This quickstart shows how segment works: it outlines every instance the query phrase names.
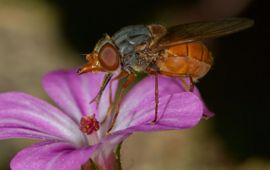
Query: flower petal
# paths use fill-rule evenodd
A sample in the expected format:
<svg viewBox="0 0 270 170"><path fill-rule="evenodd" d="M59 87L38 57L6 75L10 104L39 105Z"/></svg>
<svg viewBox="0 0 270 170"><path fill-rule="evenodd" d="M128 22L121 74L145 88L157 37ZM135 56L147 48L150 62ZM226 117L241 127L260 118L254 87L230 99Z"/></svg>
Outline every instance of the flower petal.
<svg viewBox="0 0 270 170"><path fill-rule="evenodd" d="M158 121L154 125L150 123L154 120L155 108L155 93L154 84L155 82L153 77L149 77L143 80L134 87L127 95L124 99L120 109L120 112L116 122L116 124L112 132L115 132L127 128L138 131L149 131L160 130L179 129L192 127L198 123L202 116L203 112L203 104L201 100L194 94L190 92L185 92L179 82L174 79L160 76L159 79L159 100L158 117Z"/></svg>
<svg viewBox="0 0 270 170"><path fill-rule="evenodd" d="M11 169L14 170L75 170L79 169L81 165L87 162L96 149L97 146L87 147L77 149L73 146L67 143L42 142L34 145L25 149L21 151L15 156L11 162Z"/></svg>
<svg viewBox="0 0 270 170"><path fill-rule="evenodd" d="M131 89L124 98L122 103L120 112L124 112L128 112L136 108L137 106L145 101L148 101L149 99L153 99L155 95L155 80L154 76L149 76L142 80ZM162 76L158 76L158 81L159 97L160 97L176 93L180 93L185 92L181 85L182 84L174 79ZM125 113L123 114L119 114L119 118L125 115Z"/></svg>
<svg viewBox="0 0 270 170"><path fill-rule="evenodd" d="M75 122L58 109L42 100L26 94L17 92L11 92L9 93L4 93L0 94L0 139L13 138L30 138L48 140L55 140L68 141L73 143L76 145L80 145L84 142L84 138Z"/></svg>
<svg viewBox="0 0 270 170"><path fill-rule="evenodd" d="M126 110L132 110L132 108L138 107L136 106L143 101L141 100L149 97L151 98L155 95L154 91L155 87L155 80L154 76L148 76L133 87L133 89L128 93L124 99L122 104L121 109ZM181 81L178 79L165 76L159 76L158 79L159 97L172 94L186 92L186 91L183 87ZM210 117L214 115L214 113L210 111L209 110L205 104L203 102L204 108L204 114L208 117ZM199 97L202 101L203 101L199 91L197 87L195 86L193 91L192 93ZM132 102L131 102L127 100L132 99ZM128 103L129 104L124 104L124 103Z"/></svg>
<svg viewBox="0 0 270 170"><path fill-rule="evenodd" d="M100 86L104 76L104 73L91 73L79 75L73 70L69 71L60 71L55 71L50 73L45 76L43 80L43 84L44 88L48 94L54 101L58 105L74 120L78 123L83 115L91 115L95 113L101 121L105 114L105 110L109 107L109 97L108 86L105 90L101 99L100 104L103 107L99 107L101 110L97 112L95 103L90 104L89 102L96 96L100 88ZM117 83L114 83L113 92L115 92Z"/></svg>
<svg viewBox="0 0 270 170"><path fill-rule="evenodd" d="M215 114L215 113L210 111L206 105L205 103L204 105L204 109L203 114L205 118L210 118L214 116ZM198 89L199 88L194 88L193 93L196 95L202 100L201 94L200 93Z"/></svg>
<svg viewBox="0 0 270 170"><path fill-rule="evenodd" d="M168 130L190 128L196 125L200 120L202 116L203 112L203 107L202 103L198 97L193 94L189 92L184 92L182 93L176 93L178 94L164 96L159 98L158 121L154 124L151 122L154 120L155 110L155 100L144 101L144 103L140 104L137 108L129 112L125 117L120 117L123 119L118 119L114 131L122 130L128 128L137 131L145 131Z"/></svg>

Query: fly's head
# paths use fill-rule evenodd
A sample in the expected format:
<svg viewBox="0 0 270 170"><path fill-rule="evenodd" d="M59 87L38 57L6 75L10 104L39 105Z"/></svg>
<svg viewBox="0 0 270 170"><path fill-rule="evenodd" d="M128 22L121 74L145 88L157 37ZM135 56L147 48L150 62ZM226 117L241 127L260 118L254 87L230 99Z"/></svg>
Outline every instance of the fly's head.
<svg viewBox="0 0 270 170"><path fill-rule="evenodd" d="M79 75L80 74L83 74L89 72L111 72L115 71L119 68L120 64L120 55L117 48L114 44L111 39L108 35L105 35L105 37L103 39L99 40L94 49L93 52L90 53L86 55L86 59L88 62L78 70Z"/></svg>

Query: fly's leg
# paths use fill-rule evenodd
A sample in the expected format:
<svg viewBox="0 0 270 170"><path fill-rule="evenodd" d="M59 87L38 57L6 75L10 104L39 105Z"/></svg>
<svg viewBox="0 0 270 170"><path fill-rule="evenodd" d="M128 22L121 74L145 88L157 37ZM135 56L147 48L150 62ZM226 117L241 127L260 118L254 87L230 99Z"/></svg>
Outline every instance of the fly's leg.
<svg viewBox="0 0 270 170"><path fill-rule="evenodd" d="M112 78L109 84L109 102L110 104L108 110L107 110L105 118L102 122L105 122L111 113L113 108L112 89L112 83L116 80L120 80L128 76L128 73L125 71L120 71L122 72L118 74L120 75L115 76L117 77Z"/></svg>
<svg viewBox="0 0 270 170"><path fill-rule="evenodd" d="M159 98L158 82L158 74L155 74L155 116L153 121L152 122L152 123L156 123L158 116L158 112Z"/></svg>
<svg viewBox="0 0 270 170"><path fill-rule="evenodd" d="M179 77L182 83L182 85L185 90L186 91L190 91L192 92L194 88L194 82L191 75L185 74L176 74L168 72L162 71L160 71L160 74L165 75L171 77ZM188 77L189 79L189 85L184 78L185 78Z"/></svg>
<svg viewBox="0 0 270 170"><path fill-rule="evenodd" d="M135 78L135 74L129 74L126 81L125 82L120 90L120 92L118 100L116 104L116 111L114 115L110 126L108 130L107 129L107 133L111 133L110 132L114 126L116 122L120 109L120 103L121 105L123 95L126 88L134 81L136 77Z"/></svg>
<svg viewBox="0 0 270 170"><path fill-rule="evenodd" d="M189 75L190 86L189 90L191 91L189 92L193 92L194 88L194 84L195 84L192 77L190 76Z"/></svg>
<svg viewBox="0 0 270 170"><path fill-rule="evenodd" d="M94 102L95 100L96 104L96 107L98 107L100 99L104 90L108 84L112 77L112 73L106 73L103 80L100 88L98 93L97 94L90 102L90 104Z"/></svg>
<svg viewBox="0 0 270 170"><path fill-rule="evenodd" d="M189 77L189 83L187 83L185 79L182 77L180 77L180 79L182 83L182 85L186 92L187 91L192 92L194 89L194 82L191 76L187 76Z"/></svg>

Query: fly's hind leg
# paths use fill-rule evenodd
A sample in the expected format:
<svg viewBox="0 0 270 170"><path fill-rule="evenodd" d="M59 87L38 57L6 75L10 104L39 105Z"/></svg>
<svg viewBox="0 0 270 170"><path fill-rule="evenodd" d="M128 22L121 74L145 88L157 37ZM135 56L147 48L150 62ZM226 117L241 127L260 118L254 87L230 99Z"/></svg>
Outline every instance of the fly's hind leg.
<svg viewBox="0 0 270 170"><path fill-rule="evenodd" d="M185 77L180 77L180 79L182 83L182 85L186 92L187 91L192 92L194 89L194 82L191 76L186 76L189 78L189 82L188 83L185 79L186 75Z"/></svg>
<svg viewBox="0 0 270 170"><path fill-rule="evenodd" d="M114 110L116 110L112 120L111 125L107 131L107 133L111 133L110 132L113 128L116 122L120 109L120 103L121 105L123 95L126 88L134 81L136 77L135 78L135 74L129 74L126 81L125 82L120 90L120 92L118 100L116 104L116 109Z"/></svg>
<svg viewBox="0 0 270 170"><path fill-rule="evenodd" d="M171 77L176 77L180 78L180 79L182 83L182 87L186 90L184 91L188 91L192 92L194 88L194 82L192 76L187 74L176 74L168 72L162 71L160 71L160 74L165 75ZM189 82L190 83L186 82L185 78L189 78Z"/></svg>

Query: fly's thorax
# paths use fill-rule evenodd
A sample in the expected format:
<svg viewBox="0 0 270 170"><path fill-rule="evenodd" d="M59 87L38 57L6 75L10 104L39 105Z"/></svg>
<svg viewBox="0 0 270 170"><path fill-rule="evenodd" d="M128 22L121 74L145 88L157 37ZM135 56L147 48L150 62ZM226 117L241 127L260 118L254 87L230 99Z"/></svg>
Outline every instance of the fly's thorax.
<svg viewBox="0 0 270 170"><path fill-rule="evenodd" d="M151 34L147 27L143 25L130 25L132 26L128 26L124 27L117 32L112 36L112 40L114 43L118 48L120 53L124 56L131 53L135 52L135 49L137 45L143 44L148 41L151 37Z"/></svg>
<svg viewBox="0 0 270 170"><path fill-rule="evenodd" d="M151 39L151 33L147 27L143 25L130 25L132 26L128 26L121 29L112 36L112 40L117 48L118 48L119 52L121 55L121 63L122 69L126 70L126 71L130 72L134 71L139 72L143 71L145 66L143 65L145 64L140 56L139 51L144 49Z"/></svg>
<svg viewBox="0 0 270 170"><path fill-rule="evenodd" d="M160 58L161 57L160 52L161 51L155 52L157 51L153 51L149 48L149 44L148 43L146 44L140 45L136 47L135 52L127 55L124 57L122 57L122 63L124 63L122 67L124 69L127 71L132 72L132 71L137 72L143 72L148 73L148 68L153 66L154 65L155 65L156 60Z"/></svg>

